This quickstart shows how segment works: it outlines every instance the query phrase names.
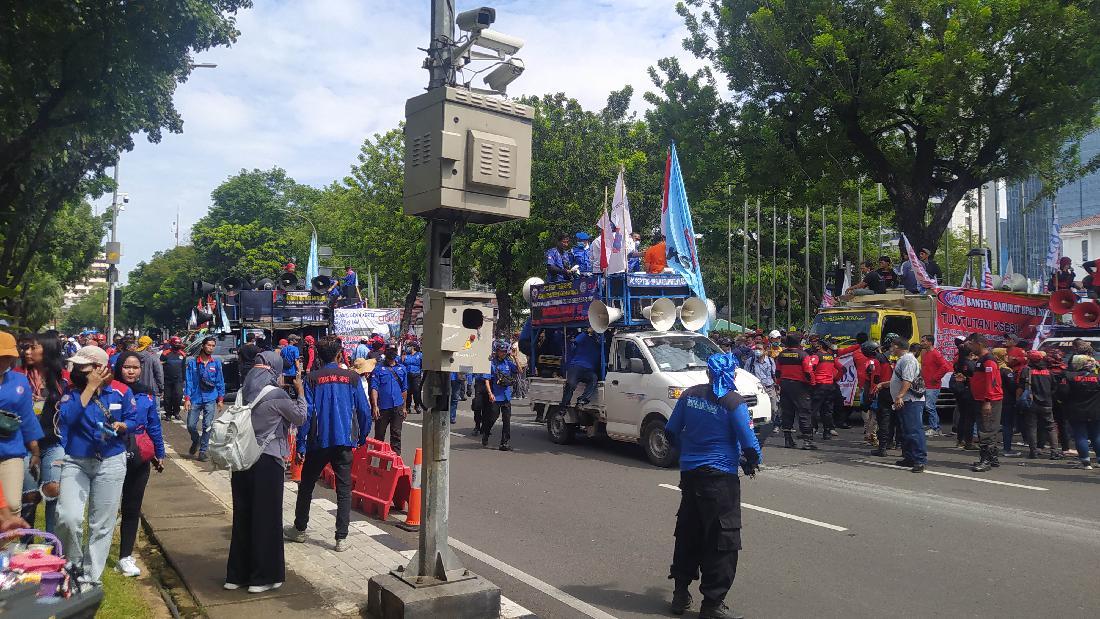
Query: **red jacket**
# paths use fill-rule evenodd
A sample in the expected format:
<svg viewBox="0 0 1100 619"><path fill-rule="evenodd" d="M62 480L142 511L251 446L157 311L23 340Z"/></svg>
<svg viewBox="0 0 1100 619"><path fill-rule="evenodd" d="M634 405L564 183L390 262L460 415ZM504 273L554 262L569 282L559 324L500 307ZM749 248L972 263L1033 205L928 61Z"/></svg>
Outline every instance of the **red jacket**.
<svg viewBox="0 0 1100 619"><path fill-rule="evenodd" d="M860 344L854 344L850 346L838 349L837 353L838 363L841 356L851 354L853 358L854 364L856 369L857 383L860 387L864 387L867 381L867 374L866 369L870 361L867 356L863 354Z"/></svg>
<svg viewBox="0 0 1100 619"><path fill-rule="evenodd" d="M805 383L811 385L815 384L811 356L799 348L784 348L776 358L777 373L779 380L787 380Z"/></svg>
<svg viewBox="0 0 1100 619"><path fill-rule="evenodd" d="M977 402L991 402L1003 400L1003 391L1000 367L991 355L987 354L979 362L978 366L970 380L971 393Z"/></svg>
<svg viewBox="0 0 1100 619"><path fill-rule="evenodd" d="M813 354L809 356L815 385L827 385L835 383L838 375L838 370L835 356L831 353L825 353Z"/></svg>
<svg viewBox="0 0 1100 619"><path fill-rule="evenodd" d="M885 355L882 355L877 358L869 360L867 371L872 385L878 384L890 381L892 377L893 365Z"/></svg>
<svg viewBox="0 0 1100 619"><path fill-rule="evenodd" d="M939 350L933 348L924 352L921 357L922 375L927 389L940 389L942 384L943 377L952 371L952 366L948 363Z"/></svg>

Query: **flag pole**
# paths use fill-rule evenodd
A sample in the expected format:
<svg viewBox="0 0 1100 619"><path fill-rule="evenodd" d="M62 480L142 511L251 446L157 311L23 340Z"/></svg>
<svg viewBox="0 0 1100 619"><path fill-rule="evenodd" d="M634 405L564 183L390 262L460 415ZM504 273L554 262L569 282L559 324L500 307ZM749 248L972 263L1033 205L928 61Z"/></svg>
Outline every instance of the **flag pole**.
<svg viewBox="0 0 1100 619"><path fill-rule="evenodd" d="M776 324L776 310L777 264L777 221L776 202L773 195L772 240L772 255L771 270L772 276L771 280L772 286L771 297L772 295L772 310L769 322L769 329L774 329Z"/></svg>
<svg viewBox="0 0 1100 619"><path fill-rule="evenodd" d="M791 250L791 216L787 212L786 221L786 238L787 252L786 269L787 291L787 306L786 327L789 328L791 324L792 314L792 278L793 276Z"/></svg>
<svg viewBox="0 0 1100 619"><path fill-rule="evenodd" d="M746 198L743 207L743 226L742 230L743 242L742 299L742 313L740 319L742 323L747 322L748 314L748 305L747 301L748 289L747 281L748 263L748 199ZM741 328L744 328L744 323Z"/></svg>
<svg viewBox="0 0 1100 619"><path fill-rule="evenodd" d="M858 263L862 264L864 258L863 245L863 208L862 204L861 179L857 183L857 199L858 221Z"/></svg>
<svg viewBox="0 0 1100 619"><path fill-rule="evenodd" d="M804 247L805 265L805 280L804 303L804 326L809 324L810 316L810 251L809 247L810 227L810 211L811 207L808 204L805 209L805 243Z"/></svg>
<svg viewBox="0 0 1100 619"><path fill-rule="evenodd" d="M761 323L761 314L760 316L762 302L761 295L761 281L762 277L761 264L761 236L762 232L761 219L761 199L757 197L756 206L756 303L755 322L758 329Z"/></svg>
<svg viewBox="0 0 1100 619"><path fill-rule="evenodd" d="M822 258L823 292L828 289L827 282L827 237L826 207L824 204L821 209L822 217Z"/></svg>
<svg viewBox="0 0 1100 619"><path fill-rule="evenodd" d="M727 229L727 321L732 326L732 228L732 184L727 184L727 200L730 207L728 214Z"/></svg>

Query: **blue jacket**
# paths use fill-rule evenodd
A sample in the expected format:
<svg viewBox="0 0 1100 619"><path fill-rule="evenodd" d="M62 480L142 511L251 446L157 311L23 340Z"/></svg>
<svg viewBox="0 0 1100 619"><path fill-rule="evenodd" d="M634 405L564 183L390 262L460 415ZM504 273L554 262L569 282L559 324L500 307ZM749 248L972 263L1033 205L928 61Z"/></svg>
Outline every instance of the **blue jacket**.
<svg viewBox="0 0 1100 619"><path fill-rule="evenodd" d="M557 269L568 270L573 266L573 257L571 253L567 252L563 254L559 251L557 247L552 247L546 251L546 265L548 269L547 278L548 283L567 281L568 277L561 273L556 273L551 271L551 266Z"/></svg>
<svg viewBox="0 0 1100 619"><path fill-rule="evenodd" d="M758 464L762 461L761 447L750 425L750 418L747 406L739 395L732 391L720 401L714 394L709 382L689 388L681 395L665 428L671 439L680 448L680 469L686 471L707 466L729 473L737 473L742 450L752 450Z"/></svg>
<svg viewBox="0 0 1100 619"><path fill-rule="evenodd" d="M301 356L299 348L293 345L288 345L283 347L281 354L284 364L283 376L294 377L297 373L297 369L296 362Z"/></svg>
<svg viewBox="0 0 1100 619"><path fill-rule="evenodd" d="M0 376L0 409L19 416L20 426L8 439L0 439L0 459L15 458L23 458L27 453L26 443L41 439L44 435L34 411L31 387L25 375L9 370Z"/></svg>
<svg viewBox="0 0 1100 619"><path fill-rule="evenodd" d="M191 357L187 359L185 388L184 395L192 404L200 404L213 401L223 401L226 392L222 364L220 360L213 359L200 364L197 357ZM214 384L214 388L204 388L200 379L200 367L202 372L208 377L209 381Z"/></svg>
<svg viewBox="0 0 1100 619"><path fill-rule="evenodd" d="M342 280L343 286L357 287L358 285L357 274L353 271L349 274L345 274Z"/></svg>
<svg viewBox="0 0 1100 619"><path fill-rule="evenodd" d="M510 401L512 398L512 386L505 387L497 384L496 377L499 374L510 375L514 377L518 377L519 371L515 363L509 357L499 362L495 357L490 360L491 373L487 376L495 401L500 402Z"/></svg>
<svg viewBox="0 0 1100 619"><path fill-rule="evenodd" d="M377 392L377 404L380 411L402 406L404 402L402 393L407 391L408 383L406 369L398 364L393 366L381 365L375 368L370 377L370 390Z"/></svg>
<svg viewBox="0 0 1100 619"><path fill-rule="evenodd" d="M420 351L410 354L406 354L401 357L401 362L405 367L407 374L414 375L418 375L422 373L423 355Z"/></svg>
<svg viewBox="0 0 1100 619"><path fill-rule="evenodd" d="M105 435L98 427L98 422L108 426L113 422L123 421L130 430L137 428L136 417L136 401L134 395L118 383L101 388L100 393L85 406L80 403L81 392L72 388L62 399L59 409L59 422L57 428L63 449L67 455L78 458L108 458L125 452L127 444L127 435L113 436ZM110 422L104 412L104 407L110 414Z"/></svg>
<svg viewBox="0 0 1100 619"><path fill-rule="evenodd" d="M147 433L154 445L156 458L163 460L165 456L165 452L160 415L158 413L156 400L150 393L140 393L135 395L136 406L133 423L126 419L127 426L130 432L136 434Z"/></svg>
<svg viewBox="0 0 1100 619"><path fill-rule="evenodd" d="M588 247L581 247L580 245L576 245L571 248L573 263L579 267L579 271L583 274L592 273L592 265Z"/></svg>
<svg viewBox="0 0 1100 619"><path fill-rule="evenodd" d="M352 361L360 358L367 359L371 351L370 347L364 344L360 343L355 348L352 355Z"/></svg>
<svg viewBox="0 0 1100 619"><path fill-rule="evenodd" d="M568 361L568 366L575 366L593 370L597 370L600 366L600 345L599 340L595 337L590 335L586 332L582 332L575 337Z"/></svg>
<svg viewBox="0 0 1100 619"><path fill-rule="evenodd" d="M371 427L371 408L363 389L360 377L352 371L343 369L336 363L328 363L321 369L307 374L305 385L307 408L306 422L298 429L297 451L302 454L310 451L337 446L357 447L363 444L369 435Z"/></svg>

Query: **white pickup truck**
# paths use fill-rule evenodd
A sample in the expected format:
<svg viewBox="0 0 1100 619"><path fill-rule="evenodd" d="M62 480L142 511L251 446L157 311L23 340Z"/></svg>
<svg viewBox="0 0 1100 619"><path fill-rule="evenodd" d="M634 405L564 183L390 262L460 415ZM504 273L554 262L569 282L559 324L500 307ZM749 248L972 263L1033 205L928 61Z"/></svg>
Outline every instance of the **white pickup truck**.
<svg viewBox="0 0 1100 619"><path fill-rule="evenodd" d="M682 391L688 387L707 382L706 363L710 356L721 351L711 339L697 333L644 331L617 333L611 344L606 376L599 384L595 398L582 408L561 406L564 378L531 377L528 398L536 414L545 417L550 440L559 444L570 444L578 427L591 437L603 435L615 440L641 444L649 461L657 466L668 467L678 462L678 453L668 440L664 427ZM738 392L747 400L755 432L762 444L771 431L773 404L757 378L750 373L739 369L735 379ZM583 393L583 386L578 386L575 397Z"/></svg>

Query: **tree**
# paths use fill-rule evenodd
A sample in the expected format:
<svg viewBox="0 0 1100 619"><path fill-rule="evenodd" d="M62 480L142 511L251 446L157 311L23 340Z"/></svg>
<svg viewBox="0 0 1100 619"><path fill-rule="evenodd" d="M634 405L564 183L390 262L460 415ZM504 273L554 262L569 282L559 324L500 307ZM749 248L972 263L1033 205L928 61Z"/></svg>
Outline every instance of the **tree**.
<svg viewBox="0 0 1100 619"><path fill-rule="evenodd" d="M195 300L191 292L191 282L202 277L196 250L191 246L181 246L165 251L156 253L149 262L141 262L130 272L127 284L122 294L123 309L132 319L136 326L182 326L188 318L187 312Z"/></svg>
<svg viewBox="0 0 1100 619"><path fill-rule="evenodd" d="M937 0L892 3L795 0L788 2L688 0L677 7L691 32L685 47L725 72L736 96L739 120L775 137L809 170L812 183L822 168L844 169L851 165L884 187L894 208L897 225L914 243L935 249L955 207L965 193L993 179L1022 177L1059 159L1063 143L1090 128L1100 100L1100 72L1096 72L1095 51L1100 44L1100 5L1082 0L975 0L963 3ZM793 172L788 168L775 170L778 176ZM740 152L743 158L754 158L753 152Z"/></svg>
<svg viewBox="0 0 1100 619"><path fill-rule="evenodd" d="M101 332L106 332L106 317L107 287L104 285L95 287L84 297L66 311L60 326L61 331L67 333L75 333L87 329L95 329Z"/></svg>

